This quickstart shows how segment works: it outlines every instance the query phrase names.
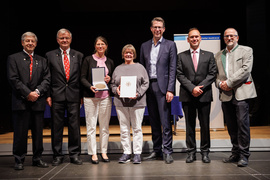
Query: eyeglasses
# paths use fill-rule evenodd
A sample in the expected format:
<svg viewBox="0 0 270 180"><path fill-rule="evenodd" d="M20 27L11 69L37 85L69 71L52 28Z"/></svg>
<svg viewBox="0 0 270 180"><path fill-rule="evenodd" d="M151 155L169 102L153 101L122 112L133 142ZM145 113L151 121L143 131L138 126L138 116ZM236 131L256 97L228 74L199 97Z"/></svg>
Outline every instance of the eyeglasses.
<svg viewBox="0 0 270 180"><path fill-rule="evenodd" d="M230 38L228 37L233 38L239 36L237 35L227 35L223 37L226 38Z"/></svg>

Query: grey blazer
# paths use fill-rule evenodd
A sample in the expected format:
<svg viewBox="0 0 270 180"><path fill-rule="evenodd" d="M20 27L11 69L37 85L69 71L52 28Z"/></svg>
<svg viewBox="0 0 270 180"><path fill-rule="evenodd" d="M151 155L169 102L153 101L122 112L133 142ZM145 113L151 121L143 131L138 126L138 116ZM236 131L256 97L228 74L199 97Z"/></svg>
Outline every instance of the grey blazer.
<svg viewBox="0 0 270 180"><path fill-rule="evenodd" d="M238 45L237 46L231 53L229 57L228 63L229 78L227 78L222 61L222 56L226 56L226 49L222 50L216 54L215 58L217 66L218 72L217 74L216 85L220 90L220 100L224 102L226 102L231 100L233 96L234 93L237 100L243 100L247 99L254 98L257 96L255 87L251 74L253 63L253 52L252 48L246 46ZM219 87L220 82L227 80L227 85L233 89L230 91L224 91L221 89Z"/></svg>

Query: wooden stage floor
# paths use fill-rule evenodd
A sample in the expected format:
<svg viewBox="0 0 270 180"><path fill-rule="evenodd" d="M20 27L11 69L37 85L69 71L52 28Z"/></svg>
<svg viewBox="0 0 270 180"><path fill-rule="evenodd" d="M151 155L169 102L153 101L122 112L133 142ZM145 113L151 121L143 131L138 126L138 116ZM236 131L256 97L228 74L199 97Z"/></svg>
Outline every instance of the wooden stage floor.
<svg viewBox="0 0 270 180"><path fill-rule="evenodd" d="M270 126L256 126L250 128L251 132L251 139L270 139ZM229 140L230 138L227 131L226 126L225 129L219 129L215 131L210 130L211 140L219 139L222 140ZM109 141L112 142L119 142L120 140L120 129L119 125L110 125L109 132L110 130L110 134ZM13 140L13 132L8 132L10 133L1 134L0 137L0 144L12 144ZM143 127L142 125L143 133L143 137L144 141L151 141L151 127L146 125L144 125ZM172 136L174 141L181 140L185 140L185 132L184 130L180 130L176 129L176 135ZM44 128L43 133L44 138L43 139L44 143L51 143L51 130L49 129L45 129ZM86 126L81 126L81 141L83 142L87 142L86 133ZM64 130L64 137L63 142L68 142L68 137L67 139L68 131L67 127L65 127ZM196 139L199 140L200 138L200 133L199 128L196 132ZM31 132L29 129L29 136L28 143L31 143ZM98 135L99 133L99 129L97 126L97 133ZM97 140L99 142L99 138L97 134Z"/></svg>

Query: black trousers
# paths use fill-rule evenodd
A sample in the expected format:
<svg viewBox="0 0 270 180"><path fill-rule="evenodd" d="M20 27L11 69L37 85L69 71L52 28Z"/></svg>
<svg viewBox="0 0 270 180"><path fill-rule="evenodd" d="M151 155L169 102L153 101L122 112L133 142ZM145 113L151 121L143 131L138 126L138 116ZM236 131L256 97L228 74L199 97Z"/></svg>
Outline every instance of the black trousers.
<svg viewBox="0 0 270 180"><path fill-rule="evenodd" d="M182 102L182 106L185 114L186 132L186 138L187 152L192 154L196 153L196 133L195 129L196 123L196 117L198 113L198 117L200 125L200 132L201 138L200 149L202 154L208 154L210 150L210 130L209 126L210 118L211 102L205 102L194 101L190 102Z"/></svg>
<svg viewBox="0 0 270 180"><path fill-rule="evenodd" d="M251 155L249 150L250 144L250 132L249 111L249 107L248 100L237 101L234 97L231 101L227 102L222 102L222 108L224 116L224 119L227 125L229 135L230 135L232 146L233 144L232 150L232 154L237 155L243 156L247 158Z"/></svg>
<svg viewBox="0 0 270 180"><path fill-rule="evenodd" d="M29 109L27 110L13 111L13 126L14 130L13 145L13 154L15 158L15 162L18 163L23 163L25 159L25 157L27 153L27 146L28 132L29 128L31 128L32 138L32 145L33 155L32 160L35 161L40 160L42 155L43 149L43 127L44 111L33 111Z"/></svg>
<svg viewBox="0 0 270 180"><path fill-rule="evenodd" d="M68 149L70 158L74 158L78 157L81 153L81 146L80 125L80 103L68 102L54 102L53 101L51 110L52 118L52 127L51 131L52 135L52 143L53 157L63 158L62 148L63 140L63 131L65 119L65 110L67 111L68 133Z"/></svg>
<svg viewBox="0 0 270 180"><path fill-rule="evenodd" d="M169 154L173 153L172 144L172 127L170 117L171 107L171 103L167 103L166 98L166 94L163 94L160 90L158 86L158 84L155 80L155 82L151 82L149 88L147 92L147 103L152 133L153 148L155 152L160 153L162 152L162 145L163 147L163 151L165 154Z"/></svg>

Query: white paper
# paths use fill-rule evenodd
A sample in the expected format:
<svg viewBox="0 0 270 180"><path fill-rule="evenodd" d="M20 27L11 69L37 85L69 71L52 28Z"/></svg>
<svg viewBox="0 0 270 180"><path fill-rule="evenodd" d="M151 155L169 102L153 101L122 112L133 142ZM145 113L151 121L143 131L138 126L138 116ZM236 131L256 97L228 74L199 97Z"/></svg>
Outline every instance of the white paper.
<svg viewBox="0 0 270 180"><path fill-rule="evenodd" d="M121 76L121 80L120 95L121 98L125 98L136 97L136 90L137 76Z"/></svg>
<svg viewBox="0 0 270 180"><path fill-rule="evenodd" d="M99 91L104 90L108 90L108 87L105 81L104 82L105 73L105 69L104 67L100 67L98 68L92 68L92 83L95 88L96 86L96 90Z"/></svg>

